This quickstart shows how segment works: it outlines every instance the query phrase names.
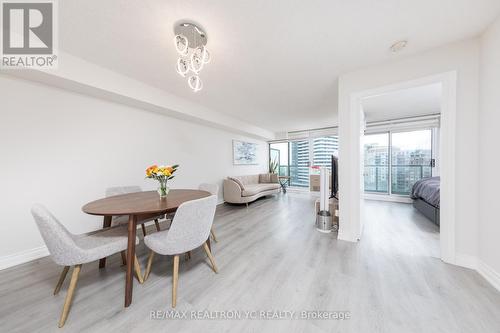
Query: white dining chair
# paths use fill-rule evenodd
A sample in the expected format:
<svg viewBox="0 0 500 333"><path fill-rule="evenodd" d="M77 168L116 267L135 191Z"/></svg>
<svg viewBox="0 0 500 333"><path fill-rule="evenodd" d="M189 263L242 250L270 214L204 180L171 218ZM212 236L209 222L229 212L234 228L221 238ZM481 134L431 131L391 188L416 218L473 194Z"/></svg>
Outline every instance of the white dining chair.
<svg viewBox="0 0 500 333"><path fill-rule="evenodd" d="M139 186L121 186L117 187L113 187L107 188L105 192L105 196L108 197L124 194L132 193L137 192L141 192L142 188ZM139 221L142 229L143 235L146 236L146 232L145 223L149 222L154 221L157 231L161 230L160 226L159 221L165 217L164 215L154 217ZM128 225L128 216L113 216L111 223L111 226L122 225Z"/></svg>
<svg viewBox="0 0 500 333"><path fill-rule="evenodd" d="M199 185L199 190L207 191L208 192L213 195L218 196L219 186L216 184L203 183ZM213 224L210 231L212 237L215 242L219 242L218 241L215 234Z"/></svg>
<svg viewBox="0 0 500 333"><path fill-rule="evenodd" d="M144 238L145 245L151 249L144 278L144 281L148 278L151 271L152 262L155 253L174 256L173 265L172 302L172 307L176 307L179 263L179 256L203 245L203 247L209 259L214 273L218 272L215 262L207 242L210 235L210 231L214 218L217 200L217 196L213 195L205 198L189 201L180 205L173 219L170 229L149 235Z"/></svg>
<svg viewBox="0 0 500 333"><path fill-rule="evenodd" d="M127 232L127 228L121 226L99 230L90 234L76 235L70 233L44 206L37 204L32 207L31 212L48 249L52 260L57 264L65 267L64 268L54 291L54 295L58 294L69 270L70 266L74 266L69 287L67 293L58 326L61 327L65 324L70 308L73 296L79 276L82 265L126 250L128 241ZM144 283L141 273L139 263L136 256L134 259L134 268L140 283ZM140 242L136 237L136 245Z"/></svg>

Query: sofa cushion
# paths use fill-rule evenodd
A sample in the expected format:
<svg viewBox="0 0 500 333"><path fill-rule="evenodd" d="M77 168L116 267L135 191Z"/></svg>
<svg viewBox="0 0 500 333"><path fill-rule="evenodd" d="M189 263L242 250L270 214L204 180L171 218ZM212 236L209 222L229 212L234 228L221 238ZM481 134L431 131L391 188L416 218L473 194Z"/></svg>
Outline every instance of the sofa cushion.
<svg viewBox="0 0 500 333"><path fill-rule="evenodd" d="M238 177L229 177L227 178L235 182L239 185L242 190L245 190L245 187Z"/></svg>
<svg viewBox="0 0 500 333"><path fill-rule="evenodd" d="M274 183L269 183L267 184L257 184L245 185L245 189L242 192L242 196L252 196L258 194L258 193L270 190L279 189L281 185Z"/></svg>
<svg viewBox="0 0 500 333"><path fill-rule="evenodd" d="M254 175L250 175L238 176L232 177L239 180L244 186L254 184L258 184L259 182L259 175L258 174Z"/></svg>

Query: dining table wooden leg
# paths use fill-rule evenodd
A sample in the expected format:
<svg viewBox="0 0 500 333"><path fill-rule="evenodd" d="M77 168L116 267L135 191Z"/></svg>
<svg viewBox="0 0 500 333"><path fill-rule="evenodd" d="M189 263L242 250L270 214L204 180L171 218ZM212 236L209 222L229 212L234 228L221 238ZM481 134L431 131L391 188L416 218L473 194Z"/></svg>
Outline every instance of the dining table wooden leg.
<svg viewBox="0 0 500 333"><path fill-rule="evenodd" d="M136 231L137 216L130 214L128 224L128 233L127 262L126 278L125 289L125 307L128 307L132 301L133 283L134 277L133 279L134 267L134 260L129 258L135 258Z"/></svg>
<svg viewBox="0 0 500 333"><path fill-rule="evenodd" d="M207 245L210 251L211 251L211 247L210 234L209 237L206 242Z"/></svg>
<svg viewBox="0 0 500 333"><path fill-rule="evenodd" d="M111 226L112 216L104 216L103 224L103 228L108 228ZM106 258L101 258L99 261L99 268L104 268L106 264Z"/></svg>

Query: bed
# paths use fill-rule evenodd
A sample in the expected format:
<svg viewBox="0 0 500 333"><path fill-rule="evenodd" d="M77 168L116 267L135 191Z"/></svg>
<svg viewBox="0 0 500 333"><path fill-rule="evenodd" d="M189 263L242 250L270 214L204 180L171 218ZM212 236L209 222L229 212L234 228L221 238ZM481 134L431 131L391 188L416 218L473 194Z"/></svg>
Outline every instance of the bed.
<svg viewBox="0 0 500 333"><path fill-rule="evenodd" d="M411 196L413 200L413 206L425 216L438 226L440 225L440 177L432 177L428 178L425 178L418 181L414 184L412 189Z"/></svg>

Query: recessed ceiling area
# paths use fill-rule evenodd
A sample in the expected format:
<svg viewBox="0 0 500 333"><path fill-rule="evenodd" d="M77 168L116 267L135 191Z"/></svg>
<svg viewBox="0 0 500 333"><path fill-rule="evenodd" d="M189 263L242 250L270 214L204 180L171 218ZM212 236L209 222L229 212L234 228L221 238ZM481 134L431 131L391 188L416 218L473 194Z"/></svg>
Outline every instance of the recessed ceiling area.
<svg viewBox="0 0 500 333"><path fill-rule="evenodd" d="M482 32L500 10L500 0L431 0L411 1L389 0L359 0L355 1L335 0L298 1L276 0L235 1L227 0L212 1L108 0L73 0L59 2L59 47L65 52L219 112L271 131L278 132L331 126L337 123L337 83L339 75L366 66L409 55L455 41L475 36ZM173 43L173 25L181 20L195 20L209 35L207 47L211 51L212 61L203 72L204 89L194 94L186 85L186 80L177 74L175 66L178 56ZM398 53L391 52L390 45L399 40L408 40L407 46Z"/></svg>
<svg viewBox="0 0 500 333"><path fill-rule="evenodd" d="M369 97L362 100L362 106L367 122L387 120L398 119L440 113L441 95L441 84L428 85L401 90L381 95Z"/></svg>

